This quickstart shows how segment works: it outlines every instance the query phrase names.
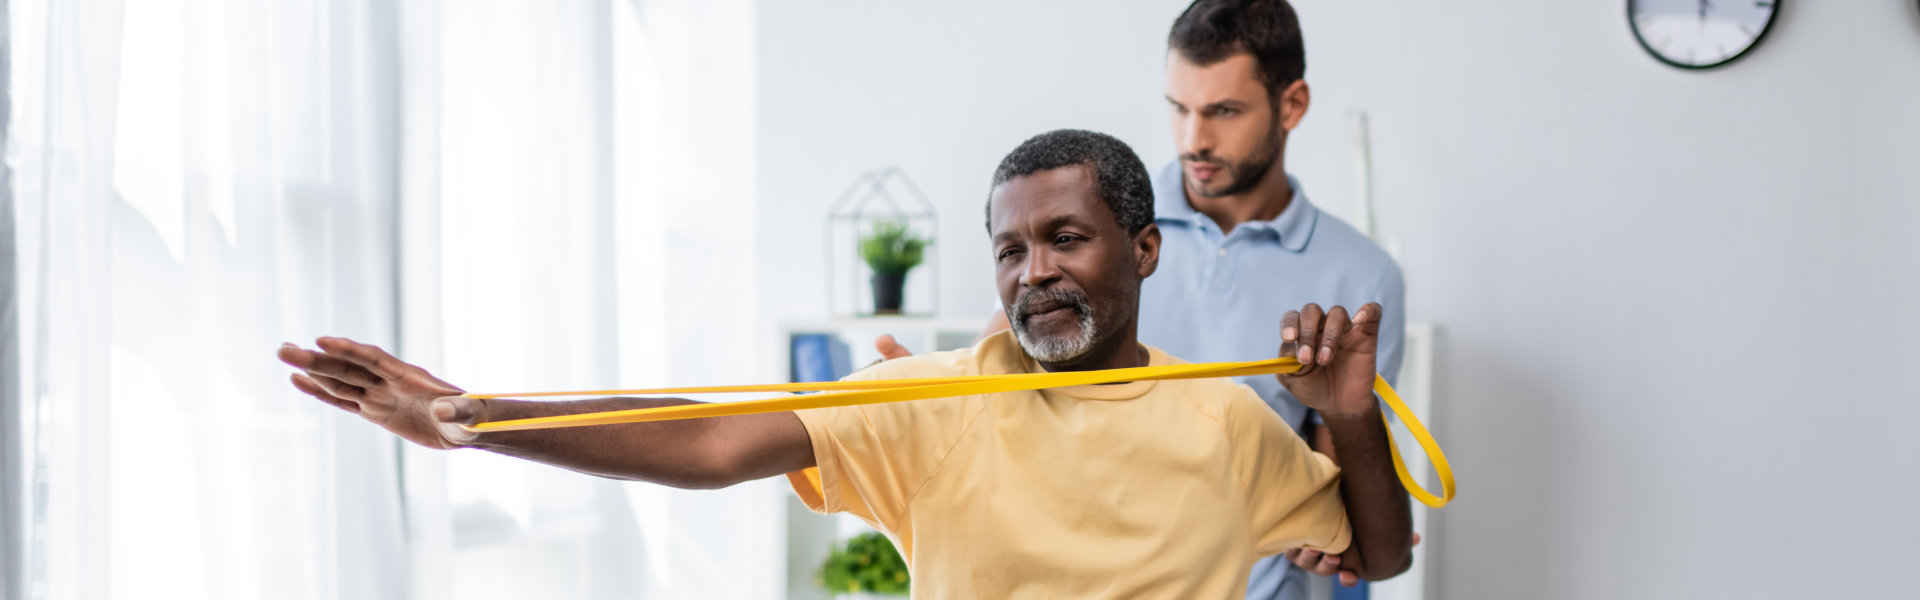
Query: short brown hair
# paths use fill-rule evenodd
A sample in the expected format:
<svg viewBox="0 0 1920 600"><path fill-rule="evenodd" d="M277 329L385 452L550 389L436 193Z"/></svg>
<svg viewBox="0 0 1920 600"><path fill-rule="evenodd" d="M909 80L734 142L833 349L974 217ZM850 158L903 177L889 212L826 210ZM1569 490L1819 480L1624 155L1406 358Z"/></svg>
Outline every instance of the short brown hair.
<svg viewBox="0 0 1920 600"><path fill-rule="evenodd" d="M1247 52L1255 58L1258 71L1271 97L1275 97L1290 84L1303 78L1305 69L1304 47L1296 13L1286 0L1196 0L1175 20L1167 43L1189 60L1202 66L1214 64L1240 52Z"/></svg>

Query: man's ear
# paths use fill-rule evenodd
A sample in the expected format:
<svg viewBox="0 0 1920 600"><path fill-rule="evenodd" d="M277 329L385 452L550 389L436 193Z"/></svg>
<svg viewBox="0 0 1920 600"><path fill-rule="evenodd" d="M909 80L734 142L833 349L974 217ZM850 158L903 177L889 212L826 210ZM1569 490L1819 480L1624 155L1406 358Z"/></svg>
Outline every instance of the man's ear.
<svg viewBox="0 0 1920 600"><path fill-rule="evenodd" d="M1279 96L1280 109L1279 114L1280 120L1279 124L1285 131L1290 132L1299 124L1306 113L1310 103L1310 90L1305 80L1296 80L1288 85Z"/></svg>
<svg viewBox="0 0 1920 600"><path fill-rule="evenodd" d="M1155 223L1149 223L1133 238L1132 246L1136 260L1138 276L1143 279L1153 274L1157 269L1158 254L1162 240L1160 231Z"/></svg>

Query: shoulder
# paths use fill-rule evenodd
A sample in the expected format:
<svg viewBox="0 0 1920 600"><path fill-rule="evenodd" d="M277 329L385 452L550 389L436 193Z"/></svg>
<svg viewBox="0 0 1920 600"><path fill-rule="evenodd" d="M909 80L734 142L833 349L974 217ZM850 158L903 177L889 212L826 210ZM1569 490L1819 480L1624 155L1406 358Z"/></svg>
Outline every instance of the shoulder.
<svg viewBox="0 0 1920 600"><path fill-rule="evenodd" d="M915 401L887 402L801 409L795 411L815 441L816 454L838 447L845 455L878 456L905 448L941 447L958 435L986 404L984 396L973 395L933 398ZM842 381L867 381L956 377L980 374L981 347L926 353L877 363L848 375ZM824 448L822 440L831 441Z"/></svg>
<svg viewBox="0 0 1920 600"><path fill-rule="evenodd" d="M1309 246L1309 252L1322 253L1339 259L1350 268L1358 268L1383 273L1391 273L1398 279L1399 267L1390 255L1372 240L1348 223L1322 210L1318 210L1315 227Z"/></svg>
<svg viewBox="0 0 1920 600"><path fill-rule="evenodd" d="M1226 377L1167 380L1159 383L1165 393L1176 394L1186 400L1198 411L1224 425L1236 416L1254 408L1270 411L1256 391L1247 385ZM1153 365L1189 364L1189 361L1172 356L1149 345Z"/></svg>
<svg viewBox="0 0 1920 600"><path fill-rule="evenodd" d="M1316 207L1316 221L1307 252L1321 257L1349 272L1369 274L1368 280L1383 288L1398 289L1404 285L1402 272L1396 261L1381 247L1350 224Z"/></svg>
<svg viewBox="0 0 1920 600"><path fill-rule="evenodd" d="M846 381L864 381L913 378L944 377L968 374L966 366L971 362L971 348L951 351L926 353L879 362L856 371L842 379Z"/></svg>
<svg viewBox="0 0 1920 600"><path fill-rule="evenodd" d="M961 376L1023 372L1024 355L1009 331L1002 331L981 340L972 347L946 351L924 353L877 363L850 374L843 380L854 381Z"/></svg>
<svg viewBox="0 0 1920 600"><path fill-rule="evenodd" d="M1010 340L1010 334L1004 332L983 339L972 347L946 351L924 353L880 362L850 374L844 380L870 380L959 376L983 374L983 362L998 364L1004 362L1005 342Z"/></svg>

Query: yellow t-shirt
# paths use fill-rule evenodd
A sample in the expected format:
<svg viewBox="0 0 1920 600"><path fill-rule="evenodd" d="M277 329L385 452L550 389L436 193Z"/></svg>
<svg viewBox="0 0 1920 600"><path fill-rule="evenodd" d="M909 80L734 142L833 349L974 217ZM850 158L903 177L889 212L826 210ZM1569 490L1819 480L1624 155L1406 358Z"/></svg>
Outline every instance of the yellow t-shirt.
<svg viewBox="0 0 1920 600"><path fill-rule="evenodd" d="M1338 468L1326 457L1313 452L1251 389L1226 378L1117 384L797 411L811 439L818 467L788 474L797 495L816 512L850 512L889 535L909 563L916 600L944 598L1240 598L1254 559L1299 547L1344 552L1351 536L1337 485ZM968 349L891 360L853 374L849 379L935 377L1040 371L1008 332L1004 331ZM1149 346L1152 365L1183 363Z"/></svg>

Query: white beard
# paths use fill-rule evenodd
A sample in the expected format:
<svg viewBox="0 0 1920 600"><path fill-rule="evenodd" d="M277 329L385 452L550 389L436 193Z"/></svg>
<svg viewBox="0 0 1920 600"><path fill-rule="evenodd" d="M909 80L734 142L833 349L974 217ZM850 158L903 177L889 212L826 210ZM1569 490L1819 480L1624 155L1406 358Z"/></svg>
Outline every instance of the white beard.
<svg viewBox="0 0 1920 600"><path fill-rule="evenodd" d="M1068 363L1082 357L1090 351L1098 337L1098 332L1091 314L1082 313L1079 317L1077 335L1035 340L1026 330L1023 323L1017 320L1011 323L1017 341L1027 353L1038 361L1050 363Z"/></svg>

